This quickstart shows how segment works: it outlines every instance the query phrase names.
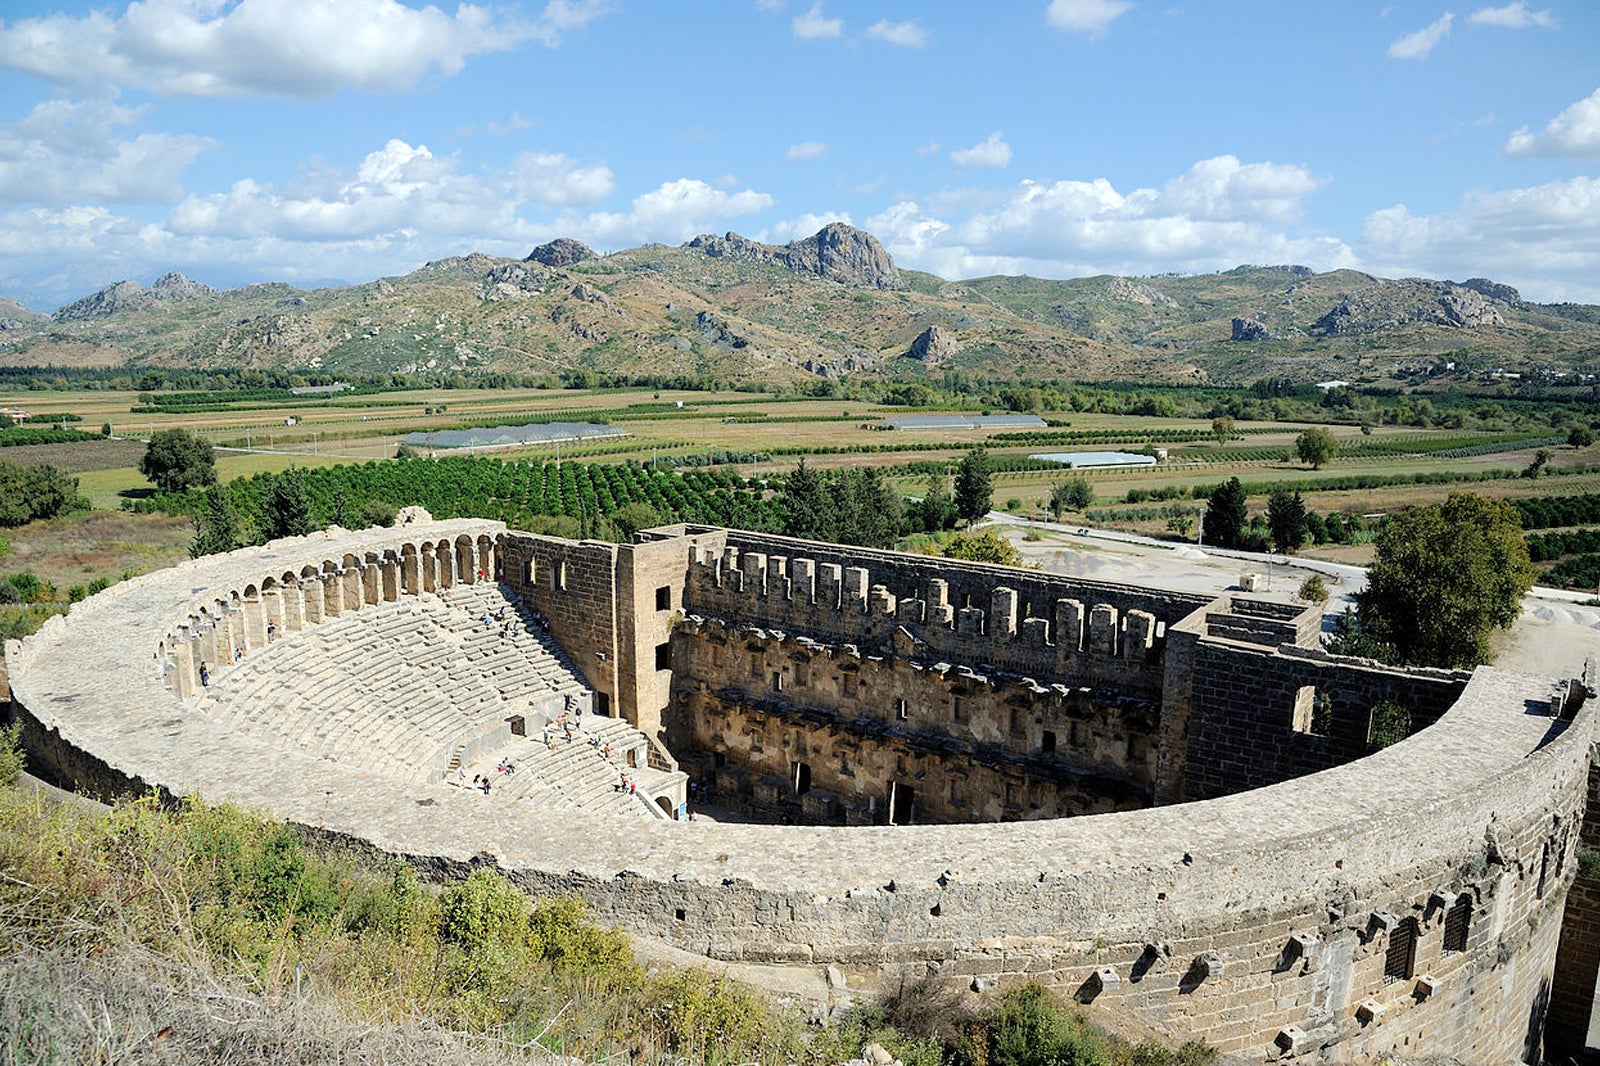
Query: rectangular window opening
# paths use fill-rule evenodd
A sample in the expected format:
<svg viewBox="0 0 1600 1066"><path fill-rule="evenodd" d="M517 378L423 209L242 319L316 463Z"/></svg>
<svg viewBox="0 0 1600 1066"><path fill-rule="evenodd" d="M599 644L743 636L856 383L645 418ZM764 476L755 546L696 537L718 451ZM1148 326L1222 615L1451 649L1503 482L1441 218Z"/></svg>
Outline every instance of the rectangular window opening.
<svg viewBox="0 0 1600 1066"><path fill-rule="evenodd" d="M1386 980L1409 980L1414 974L1415 949L1418 927L1415 918L1405 918L1390 933L1389 942L1385 957L1385 966L1384 975Z"/></svg>
<svg viewBox="0 0 1600 1066"><path fill-rule="evenodd" d="M1444 925L1442 949L1447 952L1466 952L1471 920L1472 898L1468 893L1459 896L1447 912Z"/></svg>
<svg viewBox="0 0 1600 1066"><path fill-rule="evenodd" d="M537 560L531 556L527 562L526 571L526 583L530 585L536 584L537 576Z"/></svg>
<svg viewBox="0 0 1600 1066"><path fill-rule="evenodd" d="M553 574L553 582L555 590L560 591L565 591L568 587L568 565L565 561L561 561L557 566Z"/></svg>
<svg viewBox="0 0 1600 1066"><path fill-rule="evenodd" d="M601 716L607 717L611 717L611 699L609 694L597 690L594 694L594 701L595 713Z"/></svg>
<svg viewBox="0 0 1600 1066"><path fill-rule="evenodd" d="M896 718L903 721L909 719L909 708L908 701L903 698L898 698L895 702Z"/></svg>
<svg viewBox="0 0 1600 1066"><path fill-rule="evenodd" d="M952 696L952 710L953 720L957 722L965 722L967 719L967 709L965 697L959 696Z"/></svg>
<svg viewBox="0 0 1600 1066"><path fill-rule="evenodd" d="M671 664L670 655L670 642L664 642L656 646L654 656L655 668L657 671L670 669Z"/></svg>
<svg viewBox="0 0 1600 1066"><path fill-rule="evenodd" d="M771 675L771 687L773 692L783 692L783 678L781 672L774 671Z"/></svg>
<svg viewBox="0 0 1600 1066"><path fill-rule="evenodd" d="M1293 708L1291 726L1293 732L1312 736L1328 736L1332 722L1332 704L1330 698L1317 692L1316 686L1301 686L1297 691Z"/></svg>
<svg viewBox="0 0 1600 1066"><path fill-rule="evenodd" d="M805 795L811 788L811 771L809 765L803 762L792 762L791 767L791 780L795 796Z"/></svg>
<svg viewBox="0 0 1600 1066"><path fill-rule="evenodd" d="M1045 730L1042 735L1041 746L1041 751L1046 754L1053 754L1056 750L1056 735L1054 731L1049 730Z"/></svg>
<svg viewBox="0 0 1600 1066"><path fill-rule="evenodd" d="M660 586L655 591L655 609L658 611L672 610L671 595L672 590L670 586Z"/></svg>

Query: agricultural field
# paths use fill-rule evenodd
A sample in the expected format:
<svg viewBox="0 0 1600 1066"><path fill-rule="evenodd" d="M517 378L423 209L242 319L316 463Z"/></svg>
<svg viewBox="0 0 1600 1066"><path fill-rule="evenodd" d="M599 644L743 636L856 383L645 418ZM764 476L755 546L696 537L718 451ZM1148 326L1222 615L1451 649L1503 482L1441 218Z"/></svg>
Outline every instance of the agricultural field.
<svg viewBox="0 0 1600 1066"><path fill-rule="evenodd" d="M11 531L0 575L20 569L40 574L60 593L83 582L153 568L183 556L191 532L184 505L160 501L137 467L149 435L158 430L184 427L216 446L218 478L241 486L234 496L247 518L257 517L268 477L302 468L320 514L356 499L392 507L417 502L443 515L476 513L579 535L625 535L630 522L610 523L611 513L633 504L632 518L682 518L783 528L779 490L798 461L823 473L877 468L892 487L913 500L975 448L985 447L993 470L993 507L1042 518L1053 489L1069 476L1085 478L1094 503L1062 520L1180 539L1186 515L1197 524L1211 486L1238 476L1258 514L1272 488L1296 489L1319 515L1376 516L1465 489L1515 501L1600 493L1600 446L1569 446L1565 427L1535 404L1512 404L1440 425L1331 422L1340 452L1318 470L1293 457L1305 420L1239 419L1228 440L1220 440L1209 417L1045 409L1048 428L881 430L874 424L909 409L854 398L657 389L484 388L374 391L323 397L289 397L280 390L157 394L95 390L0 392L0 405L26 408L33 428L55 425L88 437L0 449L0 461L54 465L73 474L92 509ZM606 422L626 429L627 437L480 451L474 472L511 463L504 475L472 473L473 480L401 471L392 463L407 433L557 420ZM1600 511L1584 511L1540 532L1537 557L1553 583L1593 588L1600 574ZM1029 456L1059 450L1136 450L1163 449L1167 459L1149 467L1067 471ZM1370 534L1347 543L1307 544L1305 555L1359 563L1370 557Z"/></svg>

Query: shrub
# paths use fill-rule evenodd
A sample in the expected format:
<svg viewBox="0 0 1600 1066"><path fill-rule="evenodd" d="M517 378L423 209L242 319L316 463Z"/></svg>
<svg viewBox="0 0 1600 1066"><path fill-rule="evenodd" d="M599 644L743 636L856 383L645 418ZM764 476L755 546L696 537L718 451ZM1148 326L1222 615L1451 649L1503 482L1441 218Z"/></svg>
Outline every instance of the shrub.
<svg viewBox="0 0 1600 1066"><path fill-rule="evenodd" d="M1297 594L1300 599L1309 603L1326 603L1329 598L1329 592L1321 574L1312 574L1303 581L1298 590Z"/></svg>
<svg viewBox="0 0 1600 1066"><path fill-rule="evenodd" d="M1385 748L1405 739L1411 732L1411 715L1409 710L1391 701L1384 700L1372 707L1369 737L1369 745L1374 750Z"/></svg>
<svg viewBox="0 0 1600 1066"><path fill-rule="evenodd" d="M17 784L25 767L25 758L20 745L20 722L14 722L9 726L0 728L0 788L8 788Z"/></svg>

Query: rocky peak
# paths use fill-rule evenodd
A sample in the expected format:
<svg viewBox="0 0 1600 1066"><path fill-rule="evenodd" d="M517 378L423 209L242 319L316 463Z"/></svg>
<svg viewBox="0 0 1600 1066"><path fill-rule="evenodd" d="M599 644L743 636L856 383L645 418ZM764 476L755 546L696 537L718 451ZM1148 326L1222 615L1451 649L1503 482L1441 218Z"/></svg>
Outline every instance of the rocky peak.
<svg viewBox="0 0 1600 1066"><path fill-rule="evenodd" d="M1456 286L1449 286L1449 290L1432 302L1417 309L1414 316L1417 320L1459 328L1477 328L1482 326L1503 325L1505 320L1499 311L1477 291Z"/></svg>
<svg viewBox="0 0 1600 1066"><path fill-rule="evenodd" d="M958 348L958 342L953 334L939 326L933 325L926 329L913 340L906 354L911 358L918 359L930 364L944 360L955 354Z"/></svg>
<svg viewBox="0 0 1600 1066"><path fill-rule="evenodd" d="M1498 308L1477 291L1448 282L1436 282L1419 279L1408 279L1400 281L1381 281L1369 287L1344 294L1339 302L1310 327L1312 335L1331 336L1370 332L1416 323L1464 329L1503 325L1505 320Z"/></svg>
<svg viewBox="0 0 1600 1066"><path fill-rule="evenodd" d="M701 234L686 245L710 257L780 265L796 273L812 274L854 288L902 289L904 285L889 254L871 234L842 223L831 223L811 237L781 246L767 245L731 232L722 237Z"/></svg>
<svg viewBox="0 0 1600 1066"><path fill-rule="evenodd" d="M146 291L151 299L175 302L180 302L193 299L218 295L218 290L208 285L191 280L181 273L174 271L163 275Z"/></svg>
<svg viewBox="0 0 1600 1066"><path fill-rule="evenodd" d="M108 316L122 310L146 304L149 299L143 286L131 279L110 283L97 292L58 309L52 317L58 321L75 321Z"/></svg>
<svg viewBox="0 0 1600 1066"><path fill-rule="evenodd" d="M524 261L538 263L551 268L560 268L598 257L593 250L581 242L571 238L561 237L537 247L531 251Z"/></svg>
<svg viewBox="0 0 1600 1066"><path fill-rule="evenodd" d="M1486 278L1470 278L1460 283L1461 288L1470 290L1490 299L1514 305L1522 303L1519 290L1512 286L1498 283Z"/></svg>

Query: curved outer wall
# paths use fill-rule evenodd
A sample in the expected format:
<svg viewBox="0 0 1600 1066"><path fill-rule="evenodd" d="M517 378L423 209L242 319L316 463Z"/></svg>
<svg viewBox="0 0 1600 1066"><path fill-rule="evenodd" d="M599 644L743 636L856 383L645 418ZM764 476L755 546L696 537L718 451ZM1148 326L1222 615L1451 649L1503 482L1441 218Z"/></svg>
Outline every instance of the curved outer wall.
<svg viewBox="0 0 1600 1066"><path fill-rule="evenodd" d="M157 674L164 643L202 605L279 575L350 556L368 603L390 596L383 560L395 561L394 597L414 591L400 561L424 541L492 544L505 533L496 523L465 521L289 541L197 561L110 588L6 651L16 710L32 752L61 775L103 794L148 787L229 800L406 856L441 874L490 861L533 891L578 891L611 921L715 958L925 967L953 978L1043 978L1100 1005L1258 1059L1322 1050L1327 1061L1360 1061L1392 1050L1495 1064L1537 1056L1584 801L1595 712L1591 702L1570 719L1550 717L1549 681L1481 668L1434 726L1367 759L1244 794L1129 813L1034 823L846 829L663 823L654 834L572 813L484 809L476 793L410 784L273 748L254 735L219 732ZM1464 896L1470 911L1462 950L1445 950L1446 915ZM1416 938L1404 977L1385 977L1395 937Z"/></svg>

